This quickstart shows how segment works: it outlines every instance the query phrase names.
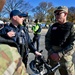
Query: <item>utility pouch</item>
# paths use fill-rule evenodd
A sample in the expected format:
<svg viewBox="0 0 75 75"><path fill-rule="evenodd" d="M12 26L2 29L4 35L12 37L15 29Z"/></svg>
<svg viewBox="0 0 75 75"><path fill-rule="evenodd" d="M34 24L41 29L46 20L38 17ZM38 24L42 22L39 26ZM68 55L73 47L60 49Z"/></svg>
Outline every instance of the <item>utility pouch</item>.
<svg viewBox="0 0 75 75"><path fill-rule="evenodd" d="M18 40L19 44L20 44L24 43L22 41L22 37L19 37Z"/></svg>

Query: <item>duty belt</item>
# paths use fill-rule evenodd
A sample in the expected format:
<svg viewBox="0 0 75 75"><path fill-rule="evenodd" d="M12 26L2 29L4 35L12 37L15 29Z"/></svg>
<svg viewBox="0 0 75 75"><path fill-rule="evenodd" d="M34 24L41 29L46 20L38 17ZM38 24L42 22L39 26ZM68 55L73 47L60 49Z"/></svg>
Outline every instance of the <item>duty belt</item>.
<svg viewBox="0 0 75 75"><path fill-rule="evenodd" d="M62 47L58 46L52 46L52 49L53 51L58 53L59 52L63 52L64 50L65 53L72 50L74 48L72 47L74 46L71 45L67 46L67 47L63 49Z"/></svg>
<svg viewBox="0 0 75 75"><path fill-rule="evenodd" d="M58 52L63 49L59 46L52 46L52 49L55 51L53 52Z"/></svg>

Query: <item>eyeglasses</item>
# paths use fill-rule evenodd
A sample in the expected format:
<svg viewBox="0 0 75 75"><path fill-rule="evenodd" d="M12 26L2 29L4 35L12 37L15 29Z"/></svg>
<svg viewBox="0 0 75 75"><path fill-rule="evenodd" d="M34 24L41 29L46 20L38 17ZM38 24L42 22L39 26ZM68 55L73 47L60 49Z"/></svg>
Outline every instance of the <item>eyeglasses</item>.
<svg viewBox="0 0 75 75"><path fill-rule="evenodd" d="M58 16L63 13L65 12L57 12L56 11L55 16L58 15Z"/></svg>
<svg viewBox="0 0 75 75"><path fill-rule="evenodd" d="M19 18L22 18L22 16L19 16Z"/></svg>

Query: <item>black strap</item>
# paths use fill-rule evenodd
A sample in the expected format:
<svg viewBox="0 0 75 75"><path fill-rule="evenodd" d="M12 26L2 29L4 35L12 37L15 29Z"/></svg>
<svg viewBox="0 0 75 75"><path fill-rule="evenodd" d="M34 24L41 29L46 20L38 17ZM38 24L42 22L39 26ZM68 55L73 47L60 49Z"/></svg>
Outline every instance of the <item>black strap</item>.
<svg viewBox="0 0 75 75"><path fill-rule="evenodd" d="M8 45L16 47L18 50L19 52L19 47L16 42L15 42L11 40L6 39L0 36L0 44L8 44Z"/></svg>

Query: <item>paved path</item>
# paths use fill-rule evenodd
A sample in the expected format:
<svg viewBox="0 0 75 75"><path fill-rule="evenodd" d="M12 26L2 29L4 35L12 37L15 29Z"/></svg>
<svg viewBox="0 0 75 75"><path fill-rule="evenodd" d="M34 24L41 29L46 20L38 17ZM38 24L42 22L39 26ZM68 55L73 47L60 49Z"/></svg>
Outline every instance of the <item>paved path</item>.
<svg viewBox="0 0 75 75"><path fill-rule="evenodd" d="M45 57L46 59L47 57L47 51L45 49L45 42L44 44L45 40L45 35L48 29L42 29L40 42L40 50L44 50L43 53L43 54ZM30 53L29 53L28 66L28 70L27 68L28 73L33 74L33 72L30 70L29 65L30 62L33 58L34 60L34 54ZM30 31L30 34L31 38L33 38L33 33L31 33L33 31ZM75 54L74 55L73 54L74 58L73 60L75 64ZM56 75L59 75L58 71L57 70ZM34 75L35 75L36 74L34 74Z"/></svg>

